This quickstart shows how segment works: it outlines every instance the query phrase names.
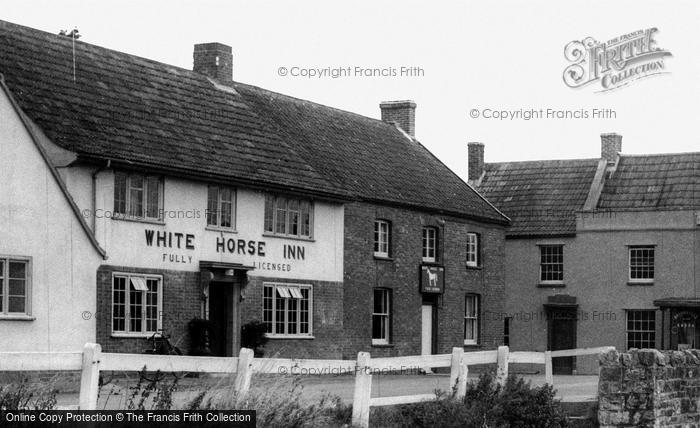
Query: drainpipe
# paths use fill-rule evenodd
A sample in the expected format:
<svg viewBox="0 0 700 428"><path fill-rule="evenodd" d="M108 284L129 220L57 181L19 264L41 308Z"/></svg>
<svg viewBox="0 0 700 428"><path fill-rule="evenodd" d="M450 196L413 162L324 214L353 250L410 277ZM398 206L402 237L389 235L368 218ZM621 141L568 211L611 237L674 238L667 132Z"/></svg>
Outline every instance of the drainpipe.
<svg viewBox="0 0 700 428"><path fill-rule="evenodd" d="M92 174L92 211L91 213L92 217L91 225L92 227L93 233L97 238L96 229L96 221L97 191L96 187L97 175L101 172L111 167L111 160L108 159L106 165L98 167Z"/></svg>

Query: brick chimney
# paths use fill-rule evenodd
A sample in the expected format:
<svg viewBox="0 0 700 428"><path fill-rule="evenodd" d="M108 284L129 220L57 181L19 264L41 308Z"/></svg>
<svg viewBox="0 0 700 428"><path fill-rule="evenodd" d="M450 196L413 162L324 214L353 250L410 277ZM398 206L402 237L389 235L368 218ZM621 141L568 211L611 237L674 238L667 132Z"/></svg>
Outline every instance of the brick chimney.
<svg viewBox="0 0 700 428"><path fill-rule="evenodd" d="M405 100L403 101L388 101L380 103L381 115L381 120L390 123L396 123L405 132L413 138L415 135L415 115L416 103L410 100Z"/></svg>
<svg viewBox="0 0 700 428"><path fill-rule="evenodd" d="M481 177L484 170L484 144L476 142L468 142L468 179L469 183L478 181Z"/></svg>
<svg viewBox="0 0 700 428"><path fill-rule="evenodd" d="M601 136L601 158L606 160L608 164L615 164L621 151L622 145L622 136L618 134L614 133L602 133Z"/></svg>
<svg viewBox="0 0 700 428"><path fill-rule="evenodd" d="M195 44L193 55L194 62L193 71L207 76L222 83L232 82L233 78L233 63L232 48L224 44L215 42L211 43Z"/></svg>

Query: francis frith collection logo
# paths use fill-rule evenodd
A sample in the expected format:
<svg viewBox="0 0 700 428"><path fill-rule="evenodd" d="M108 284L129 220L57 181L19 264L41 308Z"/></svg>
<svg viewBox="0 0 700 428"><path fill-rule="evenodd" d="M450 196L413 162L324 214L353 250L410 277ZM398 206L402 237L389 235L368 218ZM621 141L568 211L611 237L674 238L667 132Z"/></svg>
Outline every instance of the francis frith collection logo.
<svg viewBox="0 0 700 428"><path fill-rule="evenodd" d="M563 78L566 85L572 88L579 88L593 84L600 89L595 92L603 92L618 89L640 79L664 73L668 73L664 59L671 56L670 52L658 46L655 38L658 28L650 28L622 35L602 43L597 41L591 37L572 41L565 46L564 54L567 61L571 63L564 71Z"/></svg>

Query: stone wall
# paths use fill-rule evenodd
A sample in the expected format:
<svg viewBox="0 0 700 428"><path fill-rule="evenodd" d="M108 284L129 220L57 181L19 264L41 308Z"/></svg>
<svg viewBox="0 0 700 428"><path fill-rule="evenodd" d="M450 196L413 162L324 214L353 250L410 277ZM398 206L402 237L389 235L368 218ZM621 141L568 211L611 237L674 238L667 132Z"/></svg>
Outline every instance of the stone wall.
<svg viewBox="0 0 700 428"><path fill-rule="evenodd" d="M677 427L700 426L700 415L698 407L700 400L700 350L672 351L660 351L652 349L635 350L624 353L613 351L604 354L600 357L599 400L599 409L598 416L601 427Z"/></svg>

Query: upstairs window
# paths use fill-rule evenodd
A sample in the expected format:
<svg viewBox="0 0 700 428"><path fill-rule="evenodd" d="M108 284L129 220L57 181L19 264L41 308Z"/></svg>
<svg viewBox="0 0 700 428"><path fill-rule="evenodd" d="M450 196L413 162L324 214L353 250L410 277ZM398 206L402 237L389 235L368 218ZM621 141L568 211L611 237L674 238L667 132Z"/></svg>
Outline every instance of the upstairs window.
<svg viewBox="0 0 700 428"><path fill-rule="evenodd" d="M0 317L23 316L27 316L31 315L30 306L30 296L31 278L30 261L25 258L0 258Z"/></svg>
<svg viewBox="0 0 700 428"><path fill-rule="evenodd" d="M389 248L390 232L391 230L389 221L383 220L375 220L374 225L374 255L377 257L389 257L389 253L390 247Z"/></svg>
<svg viewBox="0 0 700 428"><path fill-rule="evenodd" d="M235 229L235 191L226 187L208 186L208 198L206 218L208 226L231 229Z"/></svg>
<svg viewBox="0 0 700 428"><path fill-rule="evenodd" d="M540 283L562 283L564 279L563 273L564 272L563 245L540 245Z"/></svg>
<svg viewBox="0 0 700 428"><path fill-rule="evenodd" d="M425 262L437 262L437 246L438 232L437 228L433 227L424 227L422 231L422 260Z"/></svg>
<svg viewBox="0 0 700 428"><path fill-rule="evenodd" d="M655 269L655 246L631 246L629 249L629 280L632 282L645 282L650 283L654 281Z"/></svg>
<svg viewBox="0 0 700 428"><path fill-rule="evenodd" d="M467 267L476 267L480 266L481 262L480 257L480 246L481 244L480 235L476 233L467 233L467 247L466 251L467 257Z"/></svg>
<svg viewBox="0 0 700 428"><path fill-rule="evenodd" d="M278 196L267 194L265 201L265 214L264 225L266 233L283 236L311 239L313 235L312 231L313 215L313 204L307 200Z"/></svg>
<svg viewBox="0 0 700 428"><path fill-rule="evenodd" d="M162 178L155 176L151 176L139 174L130 174L122 172L115 173L114 196L114 213L117 218L145 219L158 221L162 220Z"/></svg>

